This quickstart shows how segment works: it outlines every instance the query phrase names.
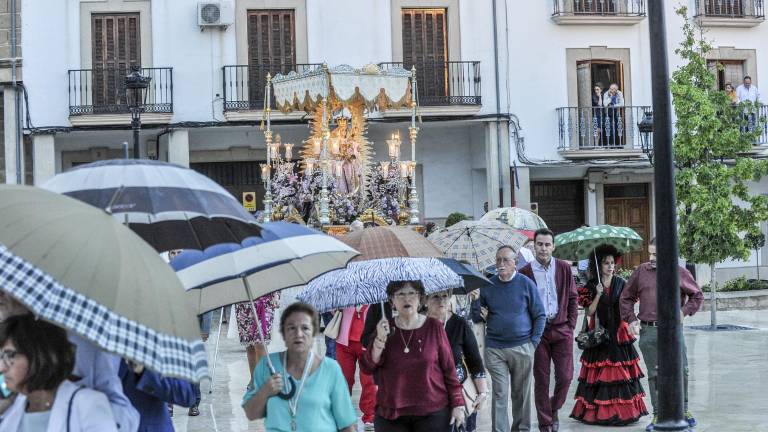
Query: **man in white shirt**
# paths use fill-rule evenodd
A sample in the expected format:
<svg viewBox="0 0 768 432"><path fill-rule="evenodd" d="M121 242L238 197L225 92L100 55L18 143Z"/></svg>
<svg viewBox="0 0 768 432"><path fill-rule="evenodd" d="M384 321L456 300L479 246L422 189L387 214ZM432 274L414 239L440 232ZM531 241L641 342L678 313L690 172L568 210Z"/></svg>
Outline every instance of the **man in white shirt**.
<svg viewBox="0 0 768 432"><path fill-rule="evenodd" d="M757 104L760 100L760 95L759 91L757 87L752 85L752 80L750 76L745 76L743 80L743 84L738 86L736 90L737 97L740 102L746 101L750 101Z"/></svg>

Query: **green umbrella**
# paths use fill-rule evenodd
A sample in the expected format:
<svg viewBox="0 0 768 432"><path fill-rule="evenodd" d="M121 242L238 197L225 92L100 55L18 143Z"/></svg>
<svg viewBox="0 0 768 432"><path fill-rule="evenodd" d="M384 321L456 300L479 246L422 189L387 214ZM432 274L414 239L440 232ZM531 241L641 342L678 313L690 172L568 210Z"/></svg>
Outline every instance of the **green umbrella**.
<svg viewBox="0 0 768 432"><path fill-rule="evenodd" d="M179 279L152 247L106 212L72 198L34 187L7 185L0 185L0 289L26 306L33 314L79 335L105 350L144 365L164 375L199 382L207 373L207 356L200 338L198 323Z"/></svg>
<svg viewBox="0 0 768 432"><path fill-rule="evenodd" d="M623 254L641 249L643 245L643 240L633 229L626 227L616 227L609 225L601 225L592 227L584 227L565 233L558 235L555 240L555 247L554 256L561 259L573 261L590 258L593 251L596 247L603 245L609 245L615 247L619 252Z"/></svg>

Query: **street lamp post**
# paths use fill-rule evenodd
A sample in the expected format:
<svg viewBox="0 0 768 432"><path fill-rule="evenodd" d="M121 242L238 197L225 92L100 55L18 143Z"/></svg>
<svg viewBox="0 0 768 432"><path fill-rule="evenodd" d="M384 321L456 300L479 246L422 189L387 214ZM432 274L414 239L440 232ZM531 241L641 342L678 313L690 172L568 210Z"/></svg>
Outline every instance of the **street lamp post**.
<svg viewBox="0 0 768 432"><path fill-rule="evenodd" d="M142 75L139 67L133 65L131 73L125 77L125 86L129 103L129 107L131 114L131 123L133 134L133 158L137 159L140 157L139 142L139 133L141 125L141 114L146 104L146 99L148 94L147 89L152 78Z"/></svg>
<svg viewBox="0 0 768 432"><path fill-rule="evenodd" d="M654 165L653 154L653 136L654 128L653 111L645 111L642 119L637 125L640 133L642 142L641 141L642 150L647 156L650 164Z"/></svg>
<svg viewBox="0 0 768 432"><path fill-rule="evenodd" d="M680 295L678 265L678 246L676 204L672 140L673 139L665 19L665 0L653 0L648 3L649 31L650 36L653 113L654 170L655 184L657 268L657 292L658 348L658 364L657 387L658 394L657 421L653 430L664 431L688 431L688 424L684 418L683 370L682 355L682 328L680 320Z"/></svg>

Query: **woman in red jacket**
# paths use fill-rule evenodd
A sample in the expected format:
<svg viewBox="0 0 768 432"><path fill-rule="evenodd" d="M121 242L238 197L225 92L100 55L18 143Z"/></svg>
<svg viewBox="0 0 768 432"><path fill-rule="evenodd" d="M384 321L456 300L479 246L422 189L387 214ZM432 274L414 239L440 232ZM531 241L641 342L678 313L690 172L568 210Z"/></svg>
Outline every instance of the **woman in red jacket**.
<svg viewBox="0 0 768 432"><path fill-rule="evenodd" d="M376 432L402 431L415 432L428 432L451 431L451 425L464 423L464 403L461 386L456 375L454 359L448 339L442 324L438 320L418 314L425 295L425 290L421 281L392 281L387 288L387 294L399 316L391 320L383 319L378 323L376 336L371 342L361 361L361 371L375 375L379 384L375 422Z"/></svg>

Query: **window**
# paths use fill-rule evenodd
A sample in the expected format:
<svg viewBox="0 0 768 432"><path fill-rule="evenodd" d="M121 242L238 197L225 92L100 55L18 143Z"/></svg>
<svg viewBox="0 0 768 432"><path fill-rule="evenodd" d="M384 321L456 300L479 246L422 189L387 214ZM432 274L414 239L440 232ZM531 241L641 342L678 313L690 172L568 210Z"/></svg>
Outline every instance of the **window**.
<svg viewBox="0 0 768 432"><path fill-rule="evenodd" d="M448 53L447 20L447 10L443 8L436 9L402 9L402 25L403 67L409 70L415 65L417 73L419 97L427 100L438 98L443 98L448 95L447 68Z"/></svg>
<svg viewBox="0 0 768 432"><path fill-rule="evenodd" d="M260 101L264 99L264 94L267 74L286 73L294 69L296 62L295 11L291 10L248 10L248 54L249 76L249 97L251 101Z"/></svg>
<svg viewBox="0 0 768 432"><path fill-rule="evenodd" d="M743 16L744 14L743 4L742 0L699 0L704 2L704 14L710 16Z"/></svg>
<svg viewBox="0 0 768 432"><path fill-rule="evenodd" d="M93 98L94 112L101 110L108 112L113 112L117 110L117 106L126 104L125 97L124 77L130 72L131 68L141 66L140 22L138 13L127 13L123 14L91 14L92 35Z"/></svg>

